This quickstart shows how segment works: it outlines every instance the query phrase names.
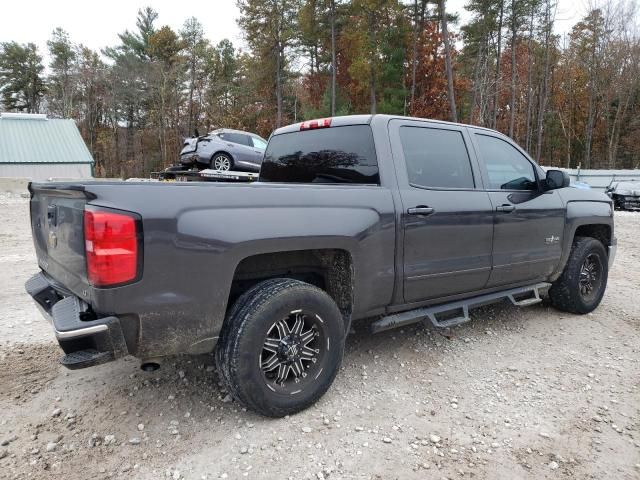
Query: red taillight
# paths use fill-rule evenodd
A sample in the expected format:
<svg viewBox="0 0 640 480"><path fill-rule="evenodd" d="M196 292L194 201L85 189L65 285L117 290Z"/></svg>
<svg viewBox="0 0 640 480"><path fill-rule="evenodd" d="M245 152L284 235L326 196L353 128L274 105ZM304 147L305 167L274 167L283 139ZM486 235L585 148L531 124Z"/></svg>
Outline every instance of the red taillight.
<svg viewBox="0 0 640 480"><path fill-rule="evenodd" d="M96 211L84 210L84 229L88 279L91 284L98 287L120 284L134 280L138 273L138 243L135 219L131 216L104 211Z"/></svg>
<svg viewBox="0 0 640 480"><path fill-rule="evenodd" d="M322 119L319 119L302 122L300 126L300 130L307 130L321 128L327 128L331 126L331 118L326 118Z"/></svg>

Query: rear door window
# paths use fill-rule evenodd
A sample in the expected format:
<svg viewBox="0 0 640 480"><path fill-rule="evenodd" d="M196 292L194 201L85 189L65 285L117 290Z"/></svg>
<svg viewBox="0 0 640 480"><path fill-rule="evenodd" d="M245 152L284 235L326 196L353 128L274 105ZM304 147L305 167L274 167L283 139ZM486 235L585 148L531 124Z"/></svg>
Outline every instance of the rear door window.
<svg viewBox="0 0 640 480"><path fill-rule="evenodd" d="M353 125L349 126L315 129L288 133L272 136L267 146L260 173L260 182L307 183L318 183L379 184L379 172L372 131L369 125Z"/></svg>
<svg viewBox="0 0 640 480"><path fill-rule="evenodd" d="M431 188L456 189L474 189L474 180L469 155L461 132L456 130L449 130L423 127L403 126L400 130L400 138L406 163L409 182L412 186Z"/></svg>
<svg viewBox="0 0 640 480"><path fill-rule="evenodd" d="M230 132L222 132L219 136L226 141L234 143L241 145L250 146L250 139L248 135L238 133Z"/></svg>

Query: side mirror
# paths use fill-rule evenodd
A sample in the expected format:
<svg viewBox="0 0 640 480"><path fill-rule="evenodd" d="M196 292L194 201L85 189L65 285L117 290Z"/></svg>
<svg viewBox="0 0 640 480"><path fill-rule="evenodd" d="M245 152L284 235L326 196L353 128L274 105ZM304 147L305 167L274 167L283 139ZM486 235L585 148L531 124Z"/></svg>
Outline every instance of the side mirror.
<svg viewBox="0 0 640 480"><path fill-rule="evenodd" d="M550 190L568 187L570 184L570 179L569 175L565 171L552 169L547 171L546 176L545 185L546 183L546 190Z"/></svg>

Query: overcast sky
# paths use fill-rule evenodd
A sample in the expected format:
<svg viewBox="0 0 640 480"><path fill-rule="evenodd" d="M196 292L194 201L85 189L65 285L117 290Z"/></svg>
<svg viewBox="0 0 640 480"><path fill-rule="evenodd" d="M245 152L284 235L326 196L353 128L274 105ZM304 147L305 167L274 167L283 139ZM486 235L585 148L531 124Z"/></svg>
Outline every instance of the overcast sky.
<svg viewBox="0 0 640 480"><path fill-rule="evenodd" d="M96 51L108 46L116 45L119 41L117 34L127 29L134 30L137 11L146 6L152 6L159 14L157 26L168 25L176 31L180 29L187 18L194 16L203 24L207 38L214 43L228 37L236 46L242 46L242 36L236 21L239 14L235 0L111 0L107 2L94 2L86 0L32 0L28 2L17 0L0 0L2 2L0 22L0 42L16 40L21 43L32 42L37 43L41 54L46 54L46 42L54 28L59 26L66 30L74 43L82 43ZM557 33L567 33L571 27L586 11L585 0L559 0L556 28ZM458 12L463 24L469 17L463 7L469 0L448 0L447 5L451 12Z"/></svg>

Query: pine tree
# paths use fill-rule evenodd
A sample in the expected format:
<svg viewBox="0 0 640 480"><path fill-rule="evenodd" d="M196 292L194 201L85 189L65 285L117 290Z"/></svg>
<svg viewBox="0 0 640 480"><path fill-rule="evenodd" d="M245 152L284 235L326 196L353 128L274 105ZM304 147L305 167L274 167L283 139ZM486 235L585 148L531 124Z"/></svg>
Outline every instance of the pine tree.
<svg viewBox="0 0 640 480"><path fill-rule="evenodd" d="M70 40L67 32L58 27L53 31L51 39L47 43L51 60L49 64L49 68L51 72L48 78L48 87L49 93L48 100L48 109L51 114L65 118L71 118L73 113L74 105L76 94L77 70L77 55L76 48Z"/></svg>
<svg viewBox="0 0 640 480"><path fill-rule="evenodd" d="M241 16L238 22L245 33L247 42L253 52L260 60L264 71L268 75L267 82L272 82L275 95L275 124L276 128L283 124L284 114L284 85L287 79L288 51L292 46L297 34L297 22L300 0L238 0Z"/></svg>
<svg viewBox="0 0 640 480"><path fill-rule="evenodd" d="M46 90L42 74L44 70L42 62L42 57L38 54L36 45L32 43L22 44L15 42L0 43L0 90L5 110L13 111L23 111L29 113L39 113L41 100Z"/></svg>

